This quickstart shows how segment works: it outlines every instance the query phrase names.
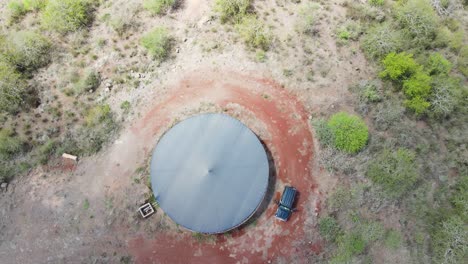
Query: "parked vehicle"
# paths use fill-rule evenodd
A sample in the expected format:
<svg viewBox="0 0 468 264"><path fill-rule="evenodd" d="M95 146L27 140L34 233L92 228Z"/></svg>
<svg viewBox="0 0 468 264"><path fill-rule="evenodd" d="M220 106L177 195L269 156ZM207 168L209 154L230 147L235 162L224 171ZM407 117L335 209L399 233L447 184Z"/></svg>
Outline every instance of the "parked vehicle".
<svg viewBox="0 0 468 264"><path fill-rule="evenodd" d="M276 218L282 221L287 221L291 215L293 211L294 211L293 206L297 192L295 188L290 186L286 186L281 197L281 199L278 204L278 208L275 215Z"/></svg>

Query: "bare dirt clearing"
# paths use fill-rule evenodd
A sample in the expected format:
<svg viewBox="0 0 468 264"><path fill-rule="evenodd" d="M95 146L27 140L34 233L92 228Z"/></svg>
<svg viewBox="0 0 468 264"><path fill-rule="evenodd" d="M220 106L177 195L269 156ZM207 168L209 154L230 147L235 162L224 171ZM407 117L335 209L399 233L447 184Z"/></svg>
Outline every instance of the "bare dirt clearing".
<svg viewBox="0 0 468 264"><path fill-rule="evenodd" d="M29 253L35 256L35 262L59 261L86 261L81 252L94 251L93 257L110 258L115 253L132 255L139 264L153 261L165 263L181 263L189 260L203 262L215 259L219 262L256 262L294 255L306 260L307 248L290 247L297 240L304 240L306 223L315 223L314 207L319 198L311 167L312 157L310 150L313 144L305 110L301 103L280 86L272 81L227 71L198 71L187 76L145 115L124 131L114 145L98 157L82 160L76 171L70 173L44 172L32 173L31 178L19 180L31 182L27 184L16 183L17 188L10 199L2 199L12 210L5 217L7 225L16 225L17 229L6 236L13 242L2 244L1 255L10 262L30 263ZM265 213L252 224L227 236L214 237L214 242L197 242L188 231L181 231L168 219L160 214L147 220L139 220L134 209L143 201L147 188L141 184L132 183L134 172L144 164L161 134L177 120L185 118L191 114L205 111L223 111L236 117L252 128L264 141L275 161L277 174L277 197L285 184L291 184L299 187L298 211L287 224L275 222L273 218L275 204L271 202ZM158 226L158 221L164 221L166 226L155 233L144 234L147 225ZM30 197L17 197L23 193L29 193ZM14 208L22 202L21 211ZM34 246L29 243L30 239L35 241ZM55 253L63 251L63 256Z"/></svg>

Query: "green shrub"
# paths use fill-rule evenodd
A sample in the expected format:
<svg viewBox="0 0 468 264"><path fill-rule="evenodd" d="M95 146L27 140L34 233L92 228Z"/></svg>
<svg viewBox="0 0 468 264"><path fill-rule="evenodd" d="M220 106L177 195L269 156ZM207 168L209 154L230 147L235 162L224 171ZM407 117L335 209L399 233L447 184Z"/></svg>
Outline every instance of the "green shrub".
<svg viewBox="0 0 468 264"><path fill-rule="evenodd" d="M327 201L328 208L332 211L341 211L354 204L356 198L354 194L349 188L345 188L340 186L331 194Z"/></svg>
<svg viewBox="0 0 468 264"><path fill-rule="evenodd" d="M359 151L366 145L368 138L368 130L367 126L363 120L359 116L350 115L344 112L339 112L341 113L334 114L327 123L331 130L333 135L334 140L334 145L337 149L342 150L349 153L355 153Z"/></svg>
<svg viewBox="0 0 468 264"><path fill-rule="evenodd" d="M175 1L177 0L144 0L143 5L143 7L149 11L154 14L161 14L165 12L170 8L175 6L177 2Z"/></svg>
<svg viewBox="0 0 468 264"><path fill-rule="evenodd" d="M88 71L83 79L76 82L74 86L76 94L81 94L90 90L95 91L99 86L101 82L101 77L99 73L93 70L89 70L91 71Z"/></svg>
<svg viewBox="0 0 468 264"><path fill-rule="evenodd" d="M248 13L251 6L251 0L216 0L216 8L215 6L216 11L220 13L220 19L222 23L231 22L237 23L241 21Z"/></svg>
<svg viewBox="0 0 468 264"><path fill-rule="evenodd" d="M13 0L9 2L7 6L8 7L10 19L13 21L19 20L22 17L27 13L27 11L22 1L18 0Z"/></svg>
<svg viewBox="0 0 468 264"><path fill-rule="evenodd" d="M404 102L405 107L406 107L411 110L417 115L419 116L425 114L430 107L430 102L426 101L428 100L419 96L417 96L409 99L406 99Z"/></svg>
<svg viewBox="0 0 468 264"><path fill-rule="evenodd" d="M430 75L447 74L450 72L453 66L452 66L451 62L446 59L439 53L432 53L430 56L425 68L426 68Z"/></svg>
<svg viewBox="0 0 468 264"><path fill-rule="evenodd" d="M360 224L358 228L360 234L361 232L362 236L362 237L366 244L377 241L384 237L385 233L385 229L381 223L376 221L367 221L364 223Z"/></svg>
<svg viewBox="0 0 468 264"><path fill-rule="evenodd" d="M432 81L431 77L424 72L420 71L418 71L408 79L404 81L403 82L403 90L406 96L410 98L416 97L420 97L425 99L429 97L431 92L431 81Z"/></svg>
<svg viewBox="0 0 468 264"><path fill-rule="evenodd" d="M468 174L463 174L465 175L461 175L459 181L453 187L454 191L449 199L454 208L455 214L459 215L462 219L464 222L468 221Z"/></svg>
<svg viewBox="0 0 468 264"><path fill-rule="evenodd" d="M361 85L359 93L360 100L368 103L371 102L371 103L380 102L382 99L382 97L379 92L377 87L374 83L368 82L369 83L365 83L362 87Z"/></svg>
<svg viewBox="0 0 468 264"><path fill-rule="evenodd" d="M0 41L1 45L0 50L0 54L12 65L16 67L18 71L30 72L46 65L50 62L50 58L51 42L41 35L28 31L11 32L7 37Z"/></svg>
<svg viewBox="0 0 468 264"><path fill-rule="evenodd" d="M429 98L431 95L431 82L432 80L430 76L420 70L419 70L408 79L403 82L403 90L408 99L404 101L406 106L417 114L420 115L426 112L426 110L430 107Z"/></svg>
<svg viewBox="0 0 468 264"><path fill-rule="evenodd" d="M462 47L459 53L457 60L457 67L462 74L466 77L468 77L468 45L466 45Z"/></svg>
<svg viewBox="0 0 468 264"><path fill-rule="evenodd" d="M369 4L375 6L383 6L385 2L385 0L368 0Z"/></svg>
<svg viewBox="0 0 468 264"><path fill-rule="evenodd" d="M362 39L361 46L366 55L371 58L375 59L379 59L392 52L398 52L402 50L405 42L404 37L401 31L395 30L392 27L390 23L386 23L379 25L375 26L369 29Z"/></svg>
<svg viewBox="0 0 468 264"><path fill-rule="evenodd" d="M334 217L332 217L327 216L322 218L319 221L319 231L321 236L326 240L332 242L334 242L339 235L340 235L341 231L340 227Z"/></svg>
<svg viewBox="0 0 468 264"><path fill-rule="evenodd" d="M48 163L50 159L50 157L56 153L57 143L57 141L53 140L49 140L36 149L37 160L40 164L44 165Z"/></svg>
<svg viewBox="0 0 468 264"><path fill-rule="evenodd" d="M72 32L84 27L88 26L92 19L92 6L90 0L49 0L46 6L43 11L41 19L42 25L47 29L59 32L60 33L65 33Z"/></svg>
<svg viewBox="0 0 468 264"><path fill-rule="evenodd" d="M266 52L263 50L257 50L255 56L255 60L258 62L262 62L262 63L266 61L267 59Z"/></svg>
<svg viewBox="0 0 468 264"><path fill-rule="evenodd" d="M17 137L14 134L11 130L7 129L0 129L0 157L3 159L9 159L13 156L19 153L22 149L22 141Z"/></svg>
<svg viewBox="0 0 468 264"><path fill-rule="evenodd" d="M145 35L141 38L141 43L144 48L146 48L152 57L160 61L164 60L168 57L171 46L171 38L168 33L167 28L159 27L154 29L150 32Z"/></svg>
<svg viewBox="0 0 468 264"><path fill-rule="evenodd" d="M74 134L65 136L66 140L61 143L60 150L58 153L65 152L75 153L78 155L88 155L96 153L101 150L104 145L111 139L118 127L113 114L109 106L110 105L98 105L88 110L85 116L85 126L81 128Z"/></svg>
<svg viewBox="0 0 468 264"><path fill-rule="evenodd" d="M382 62L384 69L380 74L380 78L387 78L394 81L400 81L408 78L417 71L420 70L420 66L414 60L412 54L408 54L404 52L398 53L392 52L387 55Z"/></svg>
<svg viewBox="0 0 468 264"><path fill-rule="evenodd" d="M261 49L265 51L269 49L270 44L271 40L271 36L266 31L265 27L262 22L258 20L255 16L246 16L240 23L236 25L236 29L241 37L244 41L248 47Z"/></svg>
<svg viewBox="0 0 468 264"><path fill-rule="evenodd" d="M408 34L412 39L413 45L425 47L429 46L432 42L435 36L439 21L437 15L433 9L429 1L423 0L409 0L397 9L397 19L400 25Z"/></svg>
<svg viewBox="0 0 468 264"><path fill-rule="evenodd" d="M394 230L391 230L387 232L385 240L385 244L387 248L394 249L394 250L398 249L401 245L402 241L402 237L400 233Z"/></svg>
<svg viewBox="0 0 468 264"><path fill-rule="evenodd" d="M316 3L307 3L302 5L299 9L298 16L298 18L296 22L296 29L300 32L306 34L314 34L314 29L316 22L318 18L317 13L318 15L318 9L320 8L320 4Z"/></svg>
<svg viewBox="0 0 468 264"><path fill-rule="evenodd" d="M129 101L125 101L121 103L120 107L125 113L129 111L131 107L131 105Z"/></svg>
<svg viewBox="0 0 468 264"><path fill-rule="evenodd" d="M336 34L338 39L337 42L339 45L343 45L347 44L349 40L356 41L362 33L362 29L359 23L355 22L351 20L351 21L346 22L343 26L337 29Z"/></svg>
<svg viewBox="0 0 468 264"><path fill-rule="evenodd" d="M385 193L392 198L398 198L409 191L413 186L419 177L418 171L414 163L416 154L406 149L401 148L396 151L392 151L388 149L384 149L374 160L370 162L365 175L375 183L381 186Z"/></svg>
<svg viewBox="0 0 468 264"><path fill-rule="evenodd" d="M449 116L455 109L461 100L462 96L462 92L459 80L445 75L446 76L436 76L432 81L432 92L431 96L429 100L431 105L429 113L432 117L437 118L444 118Z"/></svg>
<svg viewBox="0 0 468 264"><path fill-rule="evenodd" d="M15 172L14 166L9 163L8 163L1 161L0 162L0 183L7 182L14 176Z"/></svg>
<svg viewBox="0 0 468 264"><path fill-rule="evenodd" d="M31 11L35 11L43 9L47 4L48 0L22 0L23 3L26 10Z"/></svg>
<svg viewBox="0 0 468 264"><path fill-rule="evenodd" d="M4 62L0 61L0 112L8 112L13 113L18 111L20 107L24 100L23 99L27 85L25 81L22 78L20 74L15 71L15 69L8 64Z"/></svg>
<svg viewBox="0 0 468 264"><path fill-rule="evenodd" d="M87 110L85 117L85 122L88 127L92 127L102 123L104 121L109 118L112 114L111 110L109 105L98 105Z"/></svg>
<svg viewBox="0 0 468 264"><path fill-rule="evenodd" d="M466 257L468 250L468 231L465 223L459 216L451 216L451 217L437 225L432 234L433 261L436 263L463 263Z"/></svg>
<svg viewBox="0 0 468 264"><path fill-rule="evenodd" d="M357 232L350 232L338 238L338 245L337 254L332 259L330 263L347 263L351 260L353 256L363 253L366 247L366 243L363 239L361 234Z"/></svg>
<svg viewBox="0 0 468 264"><path fill-rule="evenodd" d="M449 47L451 50L456 52L460 50L464 45L463 46L464 33L463 29L460 28L453 32L448 28L446 26L442 26L437 29L437 31L433 46L438 47Z"/></svg>

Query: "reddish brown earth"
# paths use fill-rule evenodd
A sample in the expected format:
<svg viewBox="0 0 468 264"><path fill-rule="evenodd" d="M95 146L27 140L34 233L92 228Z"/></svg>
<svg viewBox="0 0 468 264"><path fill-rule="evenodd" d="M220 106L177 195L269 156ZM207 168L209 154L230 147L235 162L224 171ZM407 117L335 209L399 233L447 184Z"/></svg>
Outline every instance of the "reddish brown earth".
<svg viewBox="0 0 468 264"><path fill-rule="evenodd" d="M188 75L172 88L169 96L156 105L138 122L131 128L135 136L151 140L157 135L161 135L181 111L195 107L201 103L209 103L236 117L252 128L265 143L274 158L276 169L276 199L285 185L292 185L298 188L300 194L297 201L297 210L288 222L284 223L275 220L273 216L277 206L272 201L265 212L257 219L254 227L248 226L232 232L230 237L218 236L215 242L198 242L187 232L180 234L158 234L150 238L140 235L128 240L129 251L138 263L260 263L280 257L288 259L294 255L296 261L306 263L306 256L310 252L302 252L292 245L297 241L305 240L304 230L306 218L313 216L315 212L309 210L320 203L316 193L317 185L311 172L310 166L312 158L313 142L306 111L300 101L274 81L263 78L256 78L232 72L206 72L202 74L199 72ZM321 244L312 244L309 248L312 252L321 253ZM150 153L152 145L145 150Z"/></svg>
<svg viewBox="0 0 468 264"><path fill-rule="evenodd" d="M267 78L257 77L258 73L243 74L218 70L199 70L187 74L169 87L154 89L155 94L145 100L146 104L139 107L142 115L122 130L118 138L97 155L83 158L76 164L65 160L53 162L51 166L38 167L26 177L19 177L14 180L6 193L0 195L0 235L3 241L0 245L0 263L118 263L124 258L140 263L261 263L269 262L310 263L320 254L322 246L315 227L320 204L320 194L327 182L313 164L313 140L306 112L301 102L285 88ZM182 230L158 208L156 214L145 220L139 218L136 208L148 198L147 175L143 172L137 173L147 167L151 152L161 135L177 122L196 114L206 112L224 112L240 120L255 132L263 141L271 154L276 174L275 184L269 188L272 199L264 206L261 214L242 227L225 234L197 239L190 231ZM287 223L274 220L274 214L277 207L273 200L278 200L285 185L294 185L299 191L297 210ZM315 180L320 178L320 187Z"/></svg>

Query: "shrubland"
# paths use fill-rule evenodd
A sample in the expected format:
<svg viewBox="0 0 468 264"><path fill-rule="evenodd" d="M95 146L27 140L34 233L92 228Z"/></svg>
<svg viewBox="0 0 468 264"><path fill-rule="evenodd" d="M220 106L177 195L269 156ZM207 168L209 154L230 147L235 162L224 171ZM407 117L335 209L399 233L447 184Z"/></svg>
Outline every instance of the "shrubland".
<svg viewBox="0 0 468 264"><path fill-rule="evenodd" d="M354 110L365 118L369 131L367 147L352 155L334 150L335 139L326 119L317 119L312 123L321 146L319 157L324 167L338 177L338 185L327 199L326 215L321 217L318 223L321 235L330 245L331 263L355 263L372 261L370 247L384 247L390 252L397 252L403 247L410 251L409 260L418 263L462 263L468 250L467 214L468 158L466 148L468 113L466 81L466 35L462 28L464 11L452 7L461 5L459 1L442 1L409 0L396 2L384 1L370 1L366 4L347 1L346 5L348 18L359 22L364 32L358 39L361 49L369 61L376 67L378 74L357 84L350 85L350 90L354 95ZM383 214L391 212L400 219L401 227L394 229L383 228L377 224ZM333 226L333 230L340 230L340 234L335 240L329 239L329 226ZM333 116L334 112L323 115Z"/></svg>

